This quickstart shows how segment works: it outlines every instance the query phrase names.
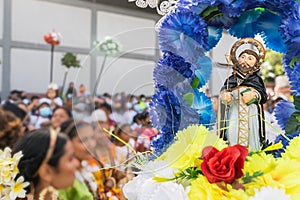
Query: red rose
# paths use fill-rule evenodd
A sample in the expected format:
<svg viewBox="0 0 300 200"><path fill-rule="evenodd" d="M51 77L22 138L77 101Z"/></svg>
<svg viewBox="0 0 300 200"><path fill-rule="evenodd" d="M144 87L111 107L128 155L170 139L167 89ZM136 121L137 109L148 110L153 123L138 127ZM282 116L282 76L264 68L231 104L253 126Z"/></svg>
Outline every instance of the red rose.
<svg viewBox="0 0 300 200"><path fill-rule="evenodd" d="M246 157L248 154L248 149L245 147L238 144L236 145L227 147L220 151L213 147L209 146L204 148L202 153L202 157L204 160L201 166L202 173L205 175L210 183L214 183L222 181L226 183L231 183L235 180L243 176L242 168L244 168L244 164Z"/></svg>

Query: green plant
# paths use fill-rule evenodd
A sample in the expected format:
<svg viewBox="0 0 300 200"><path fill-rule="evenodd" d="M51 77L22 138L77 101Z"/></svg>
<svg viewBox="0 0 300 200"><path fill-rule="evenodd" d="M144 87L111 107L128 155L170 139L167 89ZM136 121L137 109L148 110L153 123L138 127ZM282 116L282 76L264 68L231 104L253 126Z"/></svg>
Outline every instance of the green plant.
<svg viewBox="0 0 300 200"><path fill-rule="evenodd" d="M82 65L80 65L80 60L77 59L77 55L69 52L67 52L61 59L61 64L65 66L66 68L63 81L62 87L62 91L63 91L65 84L66 80L69 70L71 67L78 68Z"/></svg>
<svg viewBox="0 0 300 200"><path fill-rule="evenodd" d="M283 54L278 53L274 51L268 49L266 52L265 62L262 65L261 71L261 75L265 83L274 82L276 76L283 75L284 73L282 62Z"/></svg>

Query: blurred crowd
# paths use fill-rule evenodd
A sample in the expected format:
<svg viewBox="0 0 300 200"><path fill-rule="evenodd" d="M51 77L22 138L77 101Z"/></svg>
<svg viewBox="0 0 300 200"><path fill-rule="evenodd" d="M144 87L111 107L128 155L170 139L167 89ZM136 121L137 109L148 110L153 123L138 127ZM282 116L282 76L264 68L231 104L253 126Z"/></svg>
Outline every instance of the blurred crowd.
<svg viewBox="0 0 300 200"><path fill-rule="evenodd" d="M117 93L112 96L107 93L94 97L88 92L83 84L77 89L73 86L72 81L64 94L57 85L53 83L49 85L45 94L29 95L24 91L12 90L7 100L2 101L0 112L0 150L10 146L14 152L22 151L24 155L19 164L20 173L26 180L31 182L31 186L26 191L37 199L44 195L43 190L47 190L46 195L52 196L49 186L59 189L59 199L107 199L112 200L125 199L121 190L124 184L133 178L137 169L130 164L134 159L137 152L147 154L151 152L150 143L153 136L157 135L158 131L152 127L148 113L149 103L151 98L144 95L136 96L123 93ZM47 178L43 171L44 165L59 169L56 174ZM50 158L47 159L53 138L53 131L56 138L55 149ZM56 148L66 149L56 155ZM68 160L61 162L65 155L69 156ZM58 144L61 139L63 144ZM35 188L34 193L31 188Z"/></svg>

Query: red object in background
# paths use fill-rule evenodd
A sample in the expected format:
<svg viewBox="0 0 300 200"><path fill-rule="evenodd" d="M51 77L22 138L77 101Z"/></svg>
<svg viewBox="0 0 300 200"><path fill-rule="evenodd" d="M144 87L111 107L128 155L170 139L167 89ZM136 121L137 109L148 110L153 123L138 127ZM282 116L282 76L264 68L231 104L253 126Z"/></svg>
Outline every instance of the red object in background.
<svg viewBox="0 0 300 200"><path fill-rule="evenodd" d="M54 82L53 81L53 62L54 50L55 46L59 45L60 44L60 40L61 36L60 33L56 32L57 31L52 31L52 32L45 34L44 37L45 42L51 45L51 52L50 69L50 83Z"/></svg>
<svg viewBox="0 0 300 200"><path fill-rule="evenodd" d="M44 38L45 42L54 46L55 46L60 44L60 37L59 33L58 33L54 31L53 31L49 33L48 32L45 36L44 34Z"/></svg>

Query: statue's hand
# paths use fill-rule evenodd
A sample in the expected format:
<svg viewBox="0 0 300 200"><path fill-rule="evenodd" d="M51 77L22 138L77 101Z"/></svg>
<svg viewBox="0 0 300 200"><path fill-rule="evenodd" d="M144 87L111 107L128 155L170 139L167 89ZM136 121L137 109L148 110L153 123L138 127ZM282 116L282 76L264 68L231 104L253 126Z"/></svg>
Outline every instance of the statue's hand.
<svg viewBox="0 0 300 200"><path fill-rule="evenodd" d="M221 96L223 102L228 103L230 103L232 101L232 97L230 92L223 92Z"/></svg>
<svg viewBox="0 0 300 200"><path fill-rule="evenodd" d="M250 92L245 92L242 97L243 102L246 104L252 100L252 99L256 98L256 93L253 91L248 91Z"/></svg>

